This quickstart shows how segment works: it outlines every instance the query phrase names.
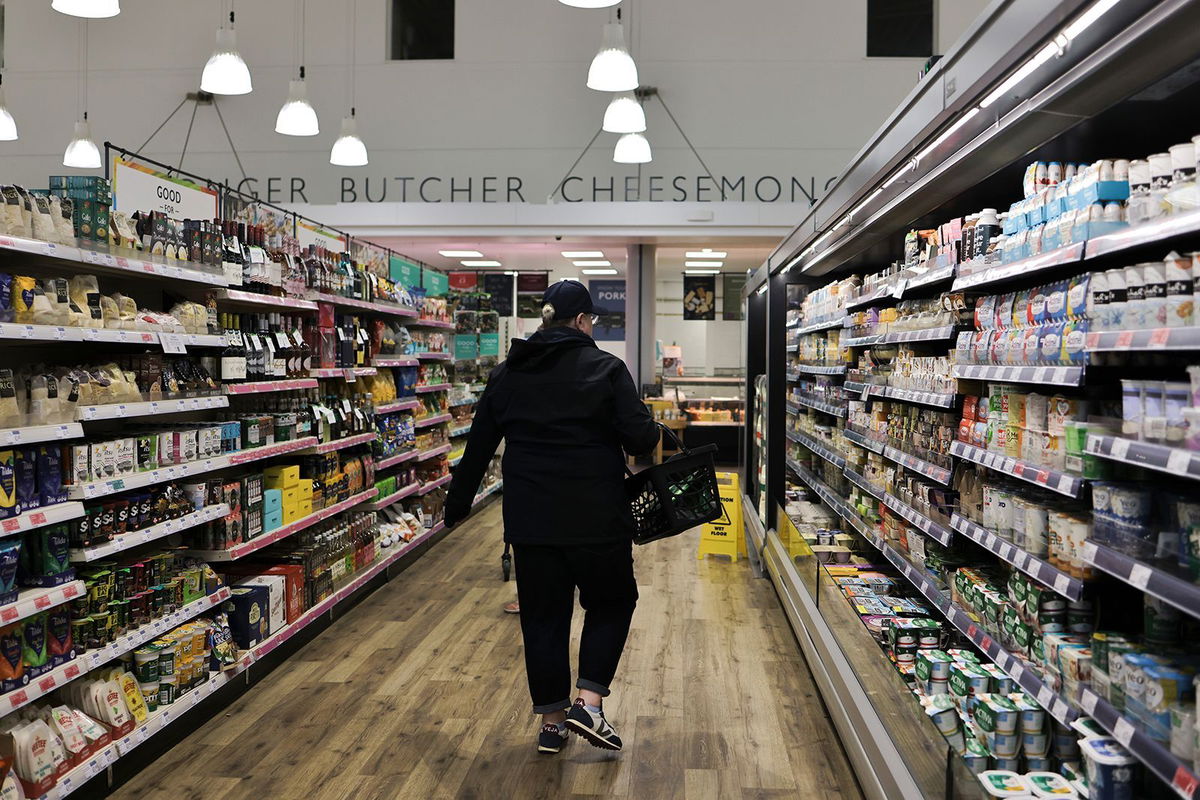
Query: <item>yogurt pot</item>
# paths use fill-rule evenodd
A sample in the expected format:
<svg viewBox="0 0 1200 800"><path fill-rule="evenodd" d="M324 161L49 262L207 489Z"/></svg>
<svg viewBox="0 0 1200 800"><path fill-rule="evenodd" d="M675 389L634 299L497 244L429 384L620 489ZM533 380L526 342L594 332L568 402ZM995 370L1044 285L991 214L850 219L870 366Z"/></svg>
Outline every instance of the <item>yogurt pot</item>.
<svg viewBox="0 0 1200 800"><path fill-rule="evenodd" d="M1012 757L1008 758L994 757L993 761L997 770L1016 772L1020 772L1020 757ZM1032 797L1032 795L1021 795L1017 797Z"/></svg>
<svg viewBox="0 0 1200 800"><path fill-rule="evenodd" d="M1040 798L1059 798L1063 800L1068 800L1078 797L1070 782L1064 777L1056 773L1046 771L1028 772L1024 777L1029 784L1035 797Z"/></svg>
<svg viewBox="0 0 1200 800"><path fill-rule="evenodd" d="M1135 800L1135 790L1138 768L1138 761L1112 737L1097 737L1083 740L1080 744L1085 760L1090 800Z"/></svg>
<svg viewBox="0 0 1200 800"><path fill-rule="evenodd" d="M1027 756L1025 759L1025 766L1027 771L1049 771L1051 767L1051 759L1042 757L1031 757Z"/></svg>
<svg viewBox="0 0 1200 800"><path fill-rule="evenodd" d="M1030 797L1032 790L1032 786L1025 778L1013 771L998 769L982 771L977 776L984 787L985 791L989 797L1005 798L1018 797Z"/></svg>
<svg viewBox="0 0 1200 800"><path fill-rule="evenodd" d="M1040 733L1022 732L1021 737L1021 747L1026 756L1033 757L1045 757L1049 756L1050 740L1049 735L1045 733Z"/></svg>

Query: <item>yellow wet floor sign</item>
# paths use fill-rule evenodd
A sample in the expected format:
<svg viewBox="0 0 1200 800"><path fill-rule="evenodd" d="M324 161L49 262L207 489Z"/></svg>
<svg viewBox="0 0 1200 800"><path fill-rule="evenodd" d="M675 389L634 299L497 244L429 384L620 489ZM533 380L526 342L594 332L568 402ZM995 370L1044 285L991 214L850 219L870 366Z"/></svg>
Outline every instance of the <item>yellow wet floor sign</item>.
<svg viewBox="0 0 1200 800"><path fill-rule="evenodd" d="M716 476L722 508L722 515L712 522L703 524L698 553L698 559L710 554L725 555L736 561L739 555L746 555L739 480L736 473L718 472Z"/></svg>

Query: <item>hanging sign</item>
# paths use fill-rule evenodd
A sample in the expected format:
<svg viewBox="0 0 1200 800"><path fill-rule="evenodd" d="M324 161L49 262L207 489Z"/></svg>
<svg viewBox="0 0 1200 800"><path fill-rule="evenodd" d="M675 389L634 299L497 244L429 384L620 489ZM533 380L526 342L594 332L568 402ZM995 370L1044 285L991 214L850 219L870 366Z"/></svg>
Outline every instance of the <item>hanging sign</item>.
<svg viewBox="0 0 1200 800"><path fill-rule="evenodd" d="M298 220L296 227L296 236L301 249L305 249L310 245L315 245L322 248L336 252L343 252L346 248L345 237L322 228L317 224L304 220Z"/></svg>
<svg viewBox="0 0 1200 800"><path fill-rule="evenodd" d="M484 273L483 278L483 291L491 296L491 307L500 317L512 317L514 312L513 303L514 280L513 276L500 273Z"/></svg>
<svg viewBox="0 0 1200 800"><path fill-rule="evenodd" d="M544 293L548 287L548 273L522 273L517 276L517 316L526 319L541 319L541 311Z"/></svg>
<svg viewBox="0 0 1200 800"><path fill-rule="evenodd" d="M454 343L454 356L456 361L471 361L478 357L480 353L480 349L478 337L474 334L460 334L455 336Z"/></svg>
<svg viewBox="0 0 1200 800"><path fill-rule="evenodd" d="M479 355L482 357L498 357L500 353L500 335L497 333L484 333L479 335Z"/></svg>
<svg viewBox="0 0 1200 800"><path fill-rule="evenodd" d="M716 296L716 285L715 276L691 276L685 275L683 283L684 294L683 301L683 319L688 320L715 320Z"/></svg>
<svg viewBox="0 0 1200 800"><path fill-rule="evenodd" d="M626 337L625 302L626 297L626 281L622 280L589 280L589 289L594 303L606 312L594 325L593 338L598 341L624 341Z"/></svg>
<svg viewBox="0 0 1200 800"><path fill-rule="evenodd" d="M416 265L397 255L391 255L389 273L392 280L407 288L419 287L421 283L421 268Z"/></svg>
<svg viewBox="0 0 1200 800"><path fill-rule="evenodd" d="M422 268L422 286L427 290L427 294L432 297L443 297L447 294L449 287L449 283L447 275L428 268Z"/></svg>
<svg viewBox="0 0 1200 800"><path fill-rule="evenodd" d="M458 271L456 272L450 272L448 277L449 283L449 287L457 291L464 292L471 292L475 291L478 285L478 273L474 272L468 272Z"/></svg>
<svg viewBox="0 0 1200 800"><path fill-rule="evenodd" d="M219 200L217 191L159 171L138 163L127 161L115 156L112 161L112 208L130 215L138 211L156 211L175 219L212 220L218 217Z"/></svg>
<svg viewBox="0 0 1200 800"><path fill-rule="evenodd" d="M371 243L351 238L351 258L358 263L359 267L370 273L380 276L385 276L389 274L390 258L387 250Z"/></svg>
<svg viewBox="0 0 1200 800"><path fill-rule="evenodd" d="M741 296L747 281L747 275L742 273L723 273L722 319L727 320L742 320L744 316Z"/></svg>

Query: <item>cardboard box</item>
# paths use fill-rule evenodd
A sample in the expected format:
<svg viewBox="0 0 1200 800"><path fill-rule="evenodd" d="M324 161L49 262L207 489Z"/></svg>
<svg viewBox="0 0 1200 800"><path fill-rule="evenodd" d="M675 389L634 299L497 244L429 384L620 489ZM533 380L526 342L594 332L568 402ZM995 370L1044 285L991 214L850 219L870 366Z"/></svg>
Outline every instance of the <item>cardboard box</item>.
<svg viewBox="0 0 1200 800"><path fill-rule="evenodd" d="M269 467L263 471L264 482L267 487L273 489L296 489L300 483L300 465L282 465Z"/></svg>
<svg viewBox="0 0 1200 800"><path fill-rule="evenodd" d="M259 586L264 587L268 590L269 610L268 627L265 634L269 635L282 629L286 623L286 578L281 575L256 575L240 579L236 582L235 586Z"/></svg>
<svg viewBox="0 0 1200 800"><path fill-rule="evenodd" d="M263 532L268 533L284 526L282 508L273 511L269 512L264 512L263 517Z"/></svg>
<svg viewBox="0 0 1200 800"><path fill-rule="evenodd" d="M241 649L249 649L266 639L270 616L270 595L267 586L239 586L231 589L231 598L222 606L227 612L233 639Z"/></svg>
<svg viewBox="0 0 1200 800"><path fill-rule="evenodd" d="M281 512L283 491L280 489L270 488L263 491L263 497L264 514L270 514L274 512Z"/></svg>

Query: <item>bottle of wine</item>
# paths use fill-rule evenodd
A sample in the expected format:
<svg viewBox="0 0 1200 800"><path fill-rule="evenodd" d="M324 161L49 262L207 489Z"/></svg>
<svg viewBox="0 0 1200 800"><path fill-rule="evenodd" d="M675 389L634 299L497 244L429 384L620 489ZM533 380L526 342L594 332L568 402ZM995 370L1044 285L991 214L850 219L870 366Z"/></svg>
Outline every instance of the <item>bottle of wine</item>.
<svg viewBox="0 0 1200 800"><path fill-rule="evenodd" d="M246 360L244 348L240 347L240 337L237 330L237 319L235 314L221 314L221 322L226 341L226 346L222 352L220 363L221 380L225 383L240 383L246 381Z"/></svg>

